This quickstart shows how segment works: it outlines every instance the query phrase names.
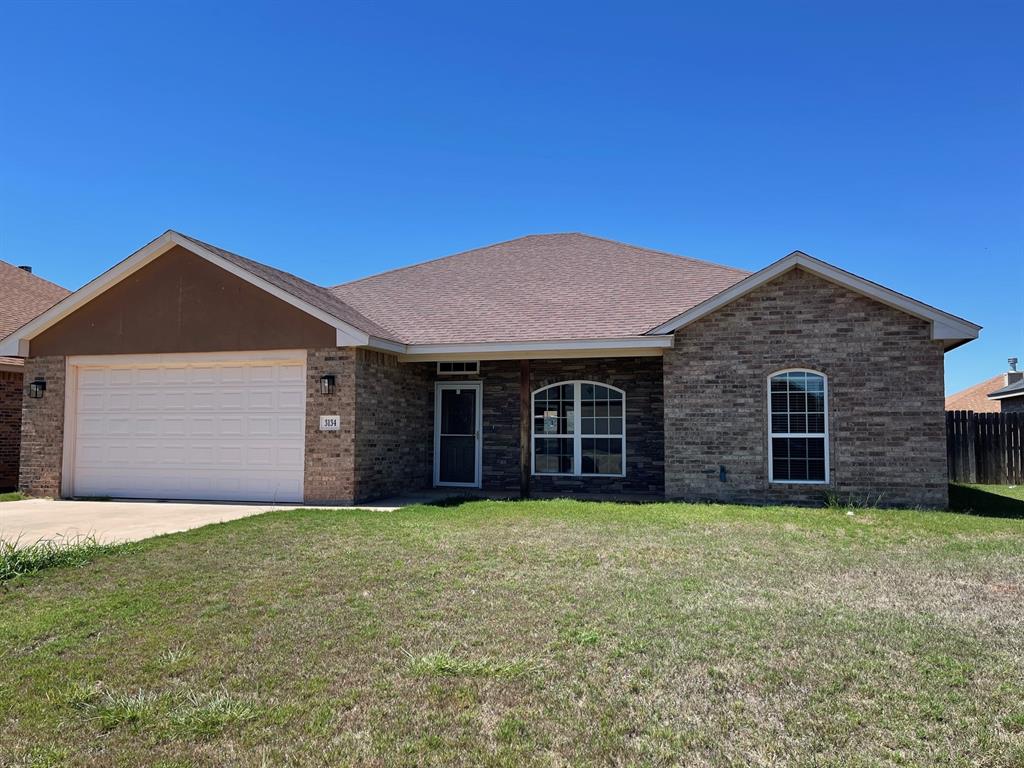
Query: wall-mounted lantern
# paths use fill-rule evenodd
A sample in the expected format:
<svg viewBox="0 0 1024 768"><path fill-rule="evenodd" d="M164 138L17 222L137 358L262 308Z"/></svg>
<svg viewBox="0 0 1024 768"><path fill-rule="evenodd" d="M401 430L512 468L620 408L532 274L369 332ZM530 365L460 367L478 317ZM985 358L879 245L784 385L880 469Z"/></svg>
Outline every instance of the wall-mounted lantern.
<svg viewBox="0 0 1024 768"><path fill-rule="evenodd" d="M46 388L46 383L44 379L40 378L37 378L28 384L28 393L30 398L37 399L42 398Z"/></svg>
<svg viewBox="0 0 1024 768"><path fill-rule="evenodd" d="M323 395L330 395L335 393L335 376L329 374L320 377L320 393Z"/></svg>

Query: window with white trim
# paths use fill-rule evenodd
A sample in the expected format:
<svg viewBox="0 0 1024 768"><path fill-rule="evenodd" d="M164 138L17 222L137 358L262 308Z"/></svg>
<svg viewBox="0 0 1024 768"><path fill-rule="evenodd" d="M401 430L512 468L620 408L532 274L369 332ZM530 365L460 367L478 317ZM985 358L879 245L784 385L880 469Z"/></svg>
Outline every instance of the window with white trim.
<svg viewBox="0 0 1024 768"><path fill-rule="evenodd" d="M609 385L588 381L569 381L551 385L533 392L533 417L532 432L533 474L540 475L623 476L625 472L625 442L624 391Z"/></svg>
<svg viewBox="0 0 1024 768"><path fill-rule="evenodd" d="M774 373L768 379L769 431L769 482L802 483L828 483L828 461L827 379L823 374L809 370L795 369Z"/></svg>

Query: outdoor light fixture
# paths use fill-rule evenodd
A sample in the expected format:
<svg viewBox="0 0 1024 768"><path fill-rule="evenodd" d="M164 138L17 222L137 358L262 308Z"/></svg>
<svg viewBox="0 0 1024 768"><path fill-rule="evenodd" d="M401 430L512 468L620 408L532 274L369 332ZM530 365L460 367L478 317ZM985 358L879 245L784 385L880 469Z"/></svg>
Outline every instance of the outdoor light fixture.
<svg viewBox="0 0 1024 768"><path fill-rule="evenodd" d="M38 378L28 384L28 391L29 397L36 399L42 398L46 388L46 382L42 378Z"/></svg>
<svg viewBox="0 0 1024 768"><path fill-rule="evenodd" d="M330 395L335 393L335 375L325 375L320 377L320 392L324 395Z"/></svg>

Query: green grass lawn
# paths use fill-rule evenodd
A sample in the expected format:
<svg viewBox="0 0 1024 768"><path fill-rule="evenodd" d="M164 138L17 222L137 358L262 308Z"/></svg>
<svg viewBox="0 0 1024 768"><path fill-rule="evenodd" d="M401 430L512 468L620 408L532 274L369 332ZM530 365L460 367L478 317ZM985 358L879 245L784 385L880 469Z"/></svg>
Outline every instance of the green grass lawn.
<svg viewBox="0 0 1024 768"><path fill-rule="evenodd" d="M447 507L413 507L388 514L353 510L274 513L150 540L76 568L53 569L0 586L0 765L155 766L670 766L878 766L1021 766L1024 755L1024 520L933 512L768 508L669 504L647 505L482 501Z"/></svg>
<svg viewBox="0 0 1024 768"><path fill-rule="evenodd" d="M0 502L12 501L16 501L21 500L25 498L22 494L16 491L11 492L4 492L0 493Z"/></svg>

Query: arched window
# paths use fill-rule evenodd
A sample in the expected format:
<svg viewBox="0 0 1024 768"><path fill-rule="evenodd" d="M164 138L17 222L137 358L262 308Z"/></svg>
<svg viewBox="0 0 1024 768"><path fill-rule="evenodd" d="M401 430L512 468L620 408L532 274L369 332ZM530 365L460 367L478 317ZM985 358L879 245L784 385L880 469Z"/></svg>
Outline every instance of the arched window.
<svg viewBox="0 0 1024 768"><path fill-rule="evenodd" d="M789 483L827 483L829 477L828 454L828 415L827 380L823 374L811 370L794 369L775 372L768 379L769 433L769 481Z"/></svg>
<svg viewBox="0 0 1024 768"><path fill-rule="evenodd" d="M532 454L533 458L533 473L539 475L584 475L624 476L625 472L625 454L624 391L609 385L587 381L569 381L551 385L533 392Z"/></svg>

